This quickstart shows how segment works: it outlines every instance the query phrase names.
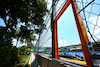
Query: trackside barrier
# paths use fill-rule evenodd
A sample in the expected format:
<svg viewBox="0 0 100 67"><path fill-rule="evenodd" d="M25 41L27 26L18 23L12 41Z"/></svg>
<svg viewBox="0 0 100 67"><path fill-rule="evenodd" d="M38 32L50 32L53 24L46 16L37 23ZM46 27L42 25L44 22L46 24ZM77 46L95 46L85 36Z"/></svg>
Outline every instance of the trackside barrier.
<svg viewBox="0 0 100 67"><path fill-rule="evenodd" d="M38 55L36 55L38 63L39 66L40 64L40 67L86 67L84 66L83 66L76 64L68 62L61 60L53 58L49 58Z"/></svg>

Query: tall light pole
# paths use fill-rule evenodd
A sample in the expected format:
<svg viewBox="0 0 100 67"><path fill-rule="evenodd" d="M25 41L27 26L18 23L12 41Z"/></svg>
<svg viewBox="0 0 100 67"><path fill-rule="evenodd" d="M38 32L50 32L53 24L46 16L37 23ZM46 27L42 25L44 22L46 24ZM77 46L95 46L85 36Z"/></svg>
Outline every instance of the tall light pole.
<svg viewBox="0 0 100 67"><path fill-rule="evenodd" d="M62 38L63 48L64 46L64 41L63 37L61 37Z"/></svg>

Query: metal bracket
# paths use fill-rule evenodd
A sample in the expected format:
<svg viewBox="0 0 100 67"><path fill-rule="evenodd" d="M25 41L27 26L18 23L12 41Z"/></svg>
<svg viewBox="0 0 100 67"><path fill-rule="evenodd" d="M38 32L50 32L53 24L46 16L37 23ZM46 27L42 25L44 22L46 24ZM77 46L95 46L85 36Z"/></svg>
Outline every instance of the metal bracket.
<svg viewBox="0 0 100 67"><path fill-rule="evenodd" d="M86 42L87 47L89 52L90 57L94 67L99 67L100 65L100 44L93 44L90 42Z"/></svg>

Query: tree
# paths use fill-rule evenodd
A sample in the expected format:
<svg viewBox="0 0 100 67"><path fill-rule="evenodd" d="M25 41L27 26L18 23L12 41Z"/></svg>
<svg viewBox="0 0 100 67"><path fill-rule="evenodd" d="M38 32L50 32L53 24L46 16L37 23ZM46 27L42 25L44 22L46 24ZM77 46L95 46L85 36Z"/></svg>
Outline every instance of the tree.
<svg viewBox="0 0 100 67"><path fill-rule="evenodd" d="M28 44L28 46L31 46L32 41L36 40L35 39L35 37L33 33L35 33L33 31L29 30L28 30L26 26L22 26L21 25L20 30L18 34L18 30L16 34L17 42L20 41L22 44L24 42ZM17 43L16 44L17 46Z"/></svg>
<svg viewBox="0 0 100 67"><path fill-rule="evenodd" d="M35 31L33 31L37 33L41 32L41 30L45 25L43 23L44 19L43 21L44 14L45 15L47 10L46 7L46 2L43 0L17 0L19 1L13 0L0 0L0 16L4 21L7 29L11 30L14 34L15 33L16 27L17 24L20 23L25 23L24 27L25 26L28 28L32 28L33 26Z"/></svg>
<svg viewBox="0 0 100 67"><path fill-rule="evenodd" d="M18 38L20 38L20 42L22 39L22 41L26 40L27 44L30 41L32 41L32 37L34 39L31 35L33 34L31 33L35 33L39 34L42 30L42 28L45 28L45 24L42 22L44 21L43 18L47 11L48 11L47 9L45 0L0 0L0 18L4 20L5 26L6 27L0 27L0 53L1 54L0 59L1 59L0 62L1 63L0 66L4 67L4 65L11 67L13 66L9 66L9 65L8 61L9 62L11 58L11 54L12 54L11 52L15 50L12 50L12 40L13 38L17 38L19 40ZM15 34L18 29L21 31L17 34L19 35L15 35ZM22 25L19 25L19 23L22 23ZM3 61L5 62L2 62Z"/></svg>

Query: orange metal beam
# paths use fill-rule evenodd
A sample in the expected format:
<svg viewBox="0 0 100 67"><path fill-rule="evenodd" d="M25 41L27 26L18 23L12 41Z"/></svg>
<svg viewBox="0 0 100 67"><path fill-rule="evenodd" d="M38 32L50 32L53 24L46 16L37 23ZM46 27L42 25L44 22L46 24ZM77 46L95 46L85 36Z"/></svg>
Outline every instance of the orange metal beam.
<svg viewBox="0 0 100 67"><path fill-rule="evenodd" d="M67 8L69 6L70 2L70 0L67 0L67 1L57 16L54 21L54 42L55 54L55 58L58 59L59 57L58 47L58 43L57 30L57 21Z"/></svg>
<svg viewBox="0 0 100 67"><path fill-rule="evenodd" d="M59 13L55 19L56 20L58 20L60 17L64 12L66 10L70 3L70 0L67 0L67 1Z"/></svg>
<svg viewBox="0 0 100 67"><path fill-rule="evenodd" d="M89 42L88 36L87 35L86 30L83 23L80 13L78 15L79 10L77 5L76 0L71 0L72 7L73 9L74 15L76 22L79 34L82 45L83 53L84 51L85 58L87 65L87 67L94 67L92 66L92 62L90 58L90 57L86 43L87 42Z"/></svg>
<svg viewBox="0 0 100 67"><path fill-rule="evenodd" d="M58 43L57 30L57 20L54 20L54 44L55 48L54 46L55 50L55 58L58 59L59 57L58 47Z"/></svg>

